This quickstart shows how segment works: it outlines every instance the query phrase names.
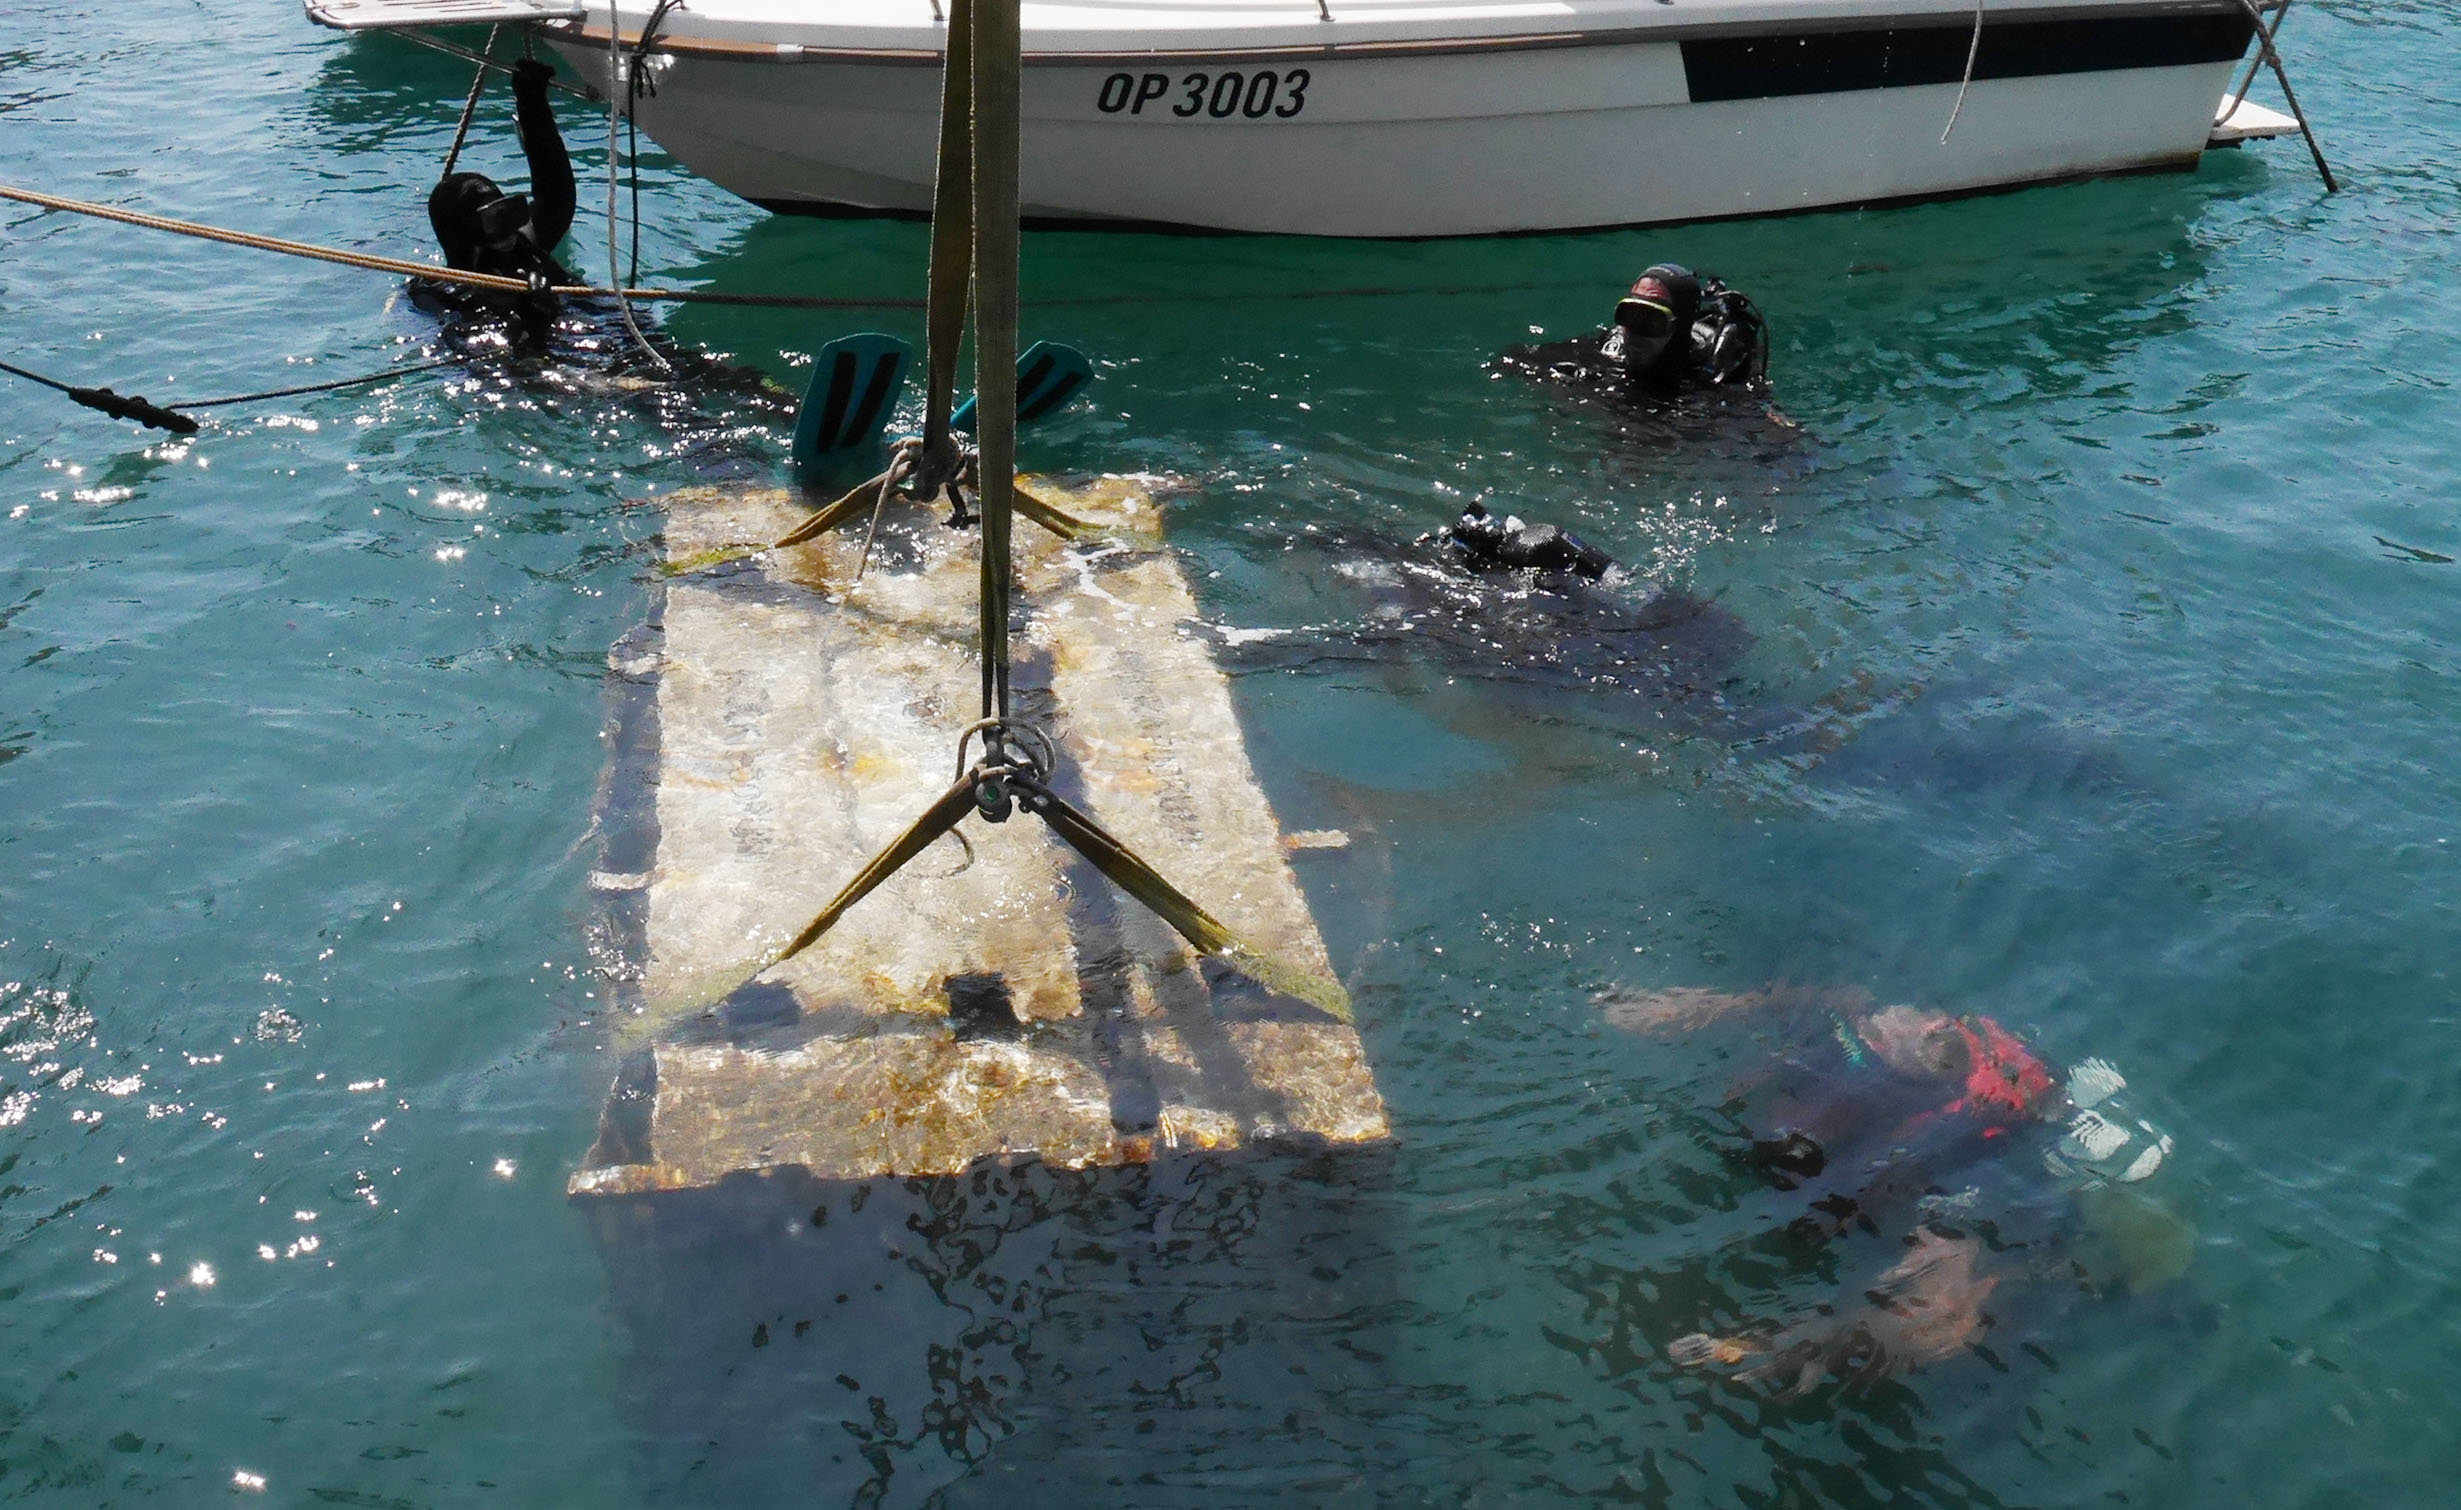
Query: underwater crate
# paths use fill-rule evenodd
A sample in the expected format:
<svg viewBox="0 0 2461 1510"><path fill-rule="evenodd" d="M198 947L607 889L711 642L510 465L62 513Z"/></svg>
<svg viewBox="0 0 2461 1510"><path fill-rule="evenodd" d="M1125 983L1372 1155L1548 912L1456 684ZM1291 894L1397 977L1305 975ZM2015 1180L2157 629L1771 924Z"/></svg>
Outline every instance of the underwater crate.
<svg viewBox="0 0 2461 1510"><path fill-rule="evenodd" d="M604 867L595 877L643 969L625 1031L636 1033L575 1195L620 1195L709 1185L736 1173L799 1168L826 1180L958 1173L986 1159L1030 1157L1067 1168L1142 1162L1172 1150L1380 1141L1390 1129L1354 1028L1195 953L1023 813L999 826L972 819L857 905L812 948L728 992L942 792L956 773L956 736L978 710L976 533L943 527L901 502L858 582L859 528L784 551L758 549L796 525L810 504L789 491L699 488L669 498L663 616L613 659L635 709L616 729ZM1097 528L1071 545L1019 520L1015 707L1052 734L1062 756L1053 784L1235 931L1289 965L1330 975L1326 951L1247 756L1226 680L1192 630L1197 609L1143 486L1117 477L1069 490L1025 479L1038 496Z"/></svg>

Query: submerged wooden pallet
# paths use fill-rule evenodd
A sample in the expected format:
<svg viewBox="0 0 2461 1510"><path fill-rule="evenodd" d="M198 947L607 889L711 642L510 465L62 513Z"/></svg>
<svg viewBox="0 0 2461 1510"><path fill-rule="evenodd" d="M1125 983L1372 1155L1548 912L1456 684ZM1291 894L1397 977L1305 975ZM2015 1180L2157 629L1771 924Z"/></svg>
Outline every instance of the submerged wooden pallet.
<svg viewBox="0 0 2461 1510"><path fill-rule="evenodd" d="M859 530L786 551L743 555L739 547L781 536L809 505L786 492L697 489L670 498L663 642L655 667L655 865L611 885L643 887L642 1046L619 1079L599 1146L569 1188L592 1196L706 1185L739 1171L797 1166L829 1179L956 1173L985 1158L1028 1156L1071 1167L1144 1161L1166 1151L1288 1139L1349 1144L1388 1136L1385 1112L1353 1028L1193 953L1022 813L1001 826L973 820L853 909L820 943L712 1007L700 1007L787 937L955 777L955 736L978 712L976 536L911 514L885 531L867 576L853 580ZM1069 547L1021 519L1017 708L1052 733L1063 755L1056 785L1233 929L1294 966L1329 972L1325 949L1247 758L1225 679L1188 629L1196 608L1143 488L1109 479L1045 497L1104 531Z"/></svg>

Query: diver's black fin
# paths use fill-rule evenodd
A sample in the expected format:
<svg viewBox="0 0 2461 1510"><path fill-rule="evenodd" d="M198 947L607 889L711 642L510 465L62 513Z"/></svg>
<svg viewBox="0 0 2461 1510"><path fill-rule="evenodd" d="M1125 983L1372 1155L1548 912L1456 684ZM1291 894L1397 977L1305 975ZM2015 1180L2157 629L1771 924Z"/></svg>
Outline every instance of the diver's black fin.
<svg viewBox="0 0 2461 1510"><path fill-rule="evenodd" d="M816 356L812 377L798 412L791 453L794 461L804 465L871 443L879 437L895 403L912 351L906 343L883 333L861 333L829 341Z"/></svg>
<svg viewBox="0 0 2461 1510"><path fill-rule="evenodd" d="M1089 359L1074 348L1057 342L1037 341L1020 356L1017 367L1017 423L1022 426L1048 416L1072 400L1094 377ZM951 417L951 427L971 433L976 409L975 399L970 395Z"/></svg>

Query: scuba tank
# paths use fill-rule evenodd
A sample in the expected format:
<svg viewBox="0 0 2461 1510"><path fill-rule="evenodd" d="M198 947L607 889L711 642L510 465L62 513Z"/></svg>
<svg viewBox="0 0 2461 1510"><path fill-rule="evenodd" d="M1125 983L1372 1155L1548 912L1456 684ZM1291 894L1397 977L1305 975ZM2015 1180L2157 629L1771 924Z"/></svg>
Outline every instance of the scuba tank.
<svg viewBox="0 0 2461 1510"><path fill-rule="evenodd" d="M2065 1090L2075 1111L2064 1131L2044 1155L2044 1165L2065 1187L2080 1192L2139 1182L2157 1172L2174 1148L2173 1139L2137 1112L2123 1076L2107 1062L2098 1058L2084 1061L2071 1070Z"/></svg>
<svg viewBox="0 0 2461 1510"><path fill-rule="evenodd" d="M1701 274L1701 311L1694 330L1694 351L1700 354L1700 364L1712 385L1757 383L1766 377L1770 340L1767 324L1749 298L1713 275Z"/></svg>
<svg viewBox="0 0 2461 1510"><path fill-rule="evenodd" d="M1458 522L1437 534L1471 570L1532 570L1543 574L1568 573L1592 580L1600 579L1616 563L1604 552L1554 525L1526 523L1516 516L1497 517L1474 500L1466 505Z"/></svg>

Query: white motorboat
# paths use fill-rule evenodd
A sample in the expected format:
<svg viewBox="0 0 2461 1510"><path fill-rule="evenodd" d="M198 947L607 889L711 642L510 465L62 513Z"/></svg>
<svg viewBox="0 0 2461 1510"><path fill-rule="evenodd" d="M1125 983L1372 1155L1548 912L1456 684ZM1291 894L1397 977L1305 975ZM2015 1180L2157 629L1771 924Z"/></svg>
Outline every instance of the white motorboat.
<svg viewBox="0 0 2461 1510"><path fill-rule="evenodd" d="M2259 20L2245 0L1786 0L1025 0L1021 196L1029 219L1363 237L1422 237L1636 225L1901 201L2089 175L2196 165ZM775 212L919 214L930 204L945 23L938 0L690 0L663 10L646 54L655 87L632 105L640 128L696 173ZM628 50L653 9L641 0L586 6L553 0L307 0L316 19L342 27L521 18L536 26L586 79L608 78L610 29ZM2267 134L2289 120L2240 104L2228 137Z"/></svg>

